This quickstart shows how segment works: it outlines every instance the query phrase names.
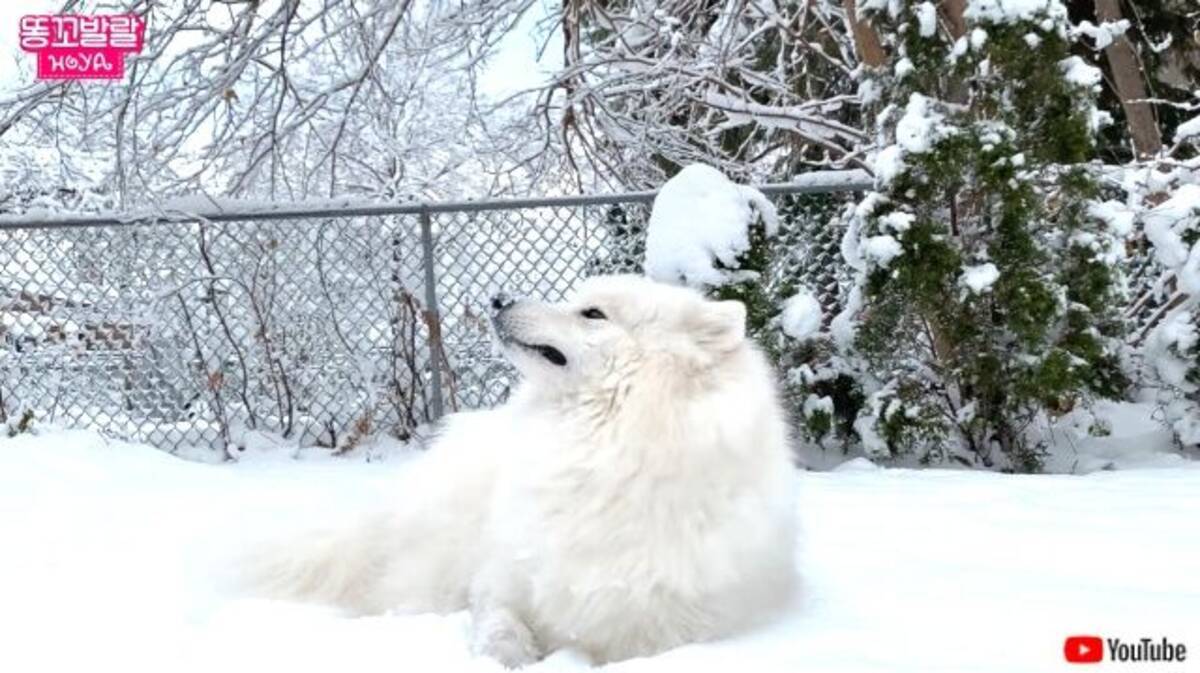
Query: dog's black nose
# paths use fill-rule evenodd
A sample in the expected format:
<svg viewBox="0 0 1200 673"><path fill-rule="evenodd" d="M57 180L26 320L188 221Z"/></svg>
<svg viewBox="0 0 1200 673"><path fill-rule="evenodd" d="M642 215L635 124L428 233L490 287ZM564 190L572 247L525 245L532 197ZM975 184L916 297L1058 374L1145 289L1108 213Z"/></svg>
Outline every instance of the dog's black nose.
<svg viewBox="0 0 1200 673"><path fill-rule="evenodd" d="M493 296L491 300L491 306L494 311L499 312L508 308L514 304L515 300L506 293L501 292Z"/></svg>

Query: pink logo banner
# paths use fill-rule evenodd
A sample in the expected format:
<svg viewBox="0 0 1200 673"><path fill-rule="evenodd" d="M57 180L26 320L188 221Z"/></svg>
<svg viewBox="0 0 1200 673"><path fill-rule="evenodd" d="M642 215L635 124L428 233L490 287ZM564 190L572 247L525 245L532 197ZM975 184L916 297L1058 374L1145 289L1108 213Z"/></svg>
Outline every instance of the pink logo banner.
<svg viewBox="0 0 1200 673"><path fill-rule="evenodd" d="M144 44L144 21L136 15L26 15L20 19L20 48L37 56L37 79L42 80L119 80L125 77L125 54L141 52Z"/></svg>

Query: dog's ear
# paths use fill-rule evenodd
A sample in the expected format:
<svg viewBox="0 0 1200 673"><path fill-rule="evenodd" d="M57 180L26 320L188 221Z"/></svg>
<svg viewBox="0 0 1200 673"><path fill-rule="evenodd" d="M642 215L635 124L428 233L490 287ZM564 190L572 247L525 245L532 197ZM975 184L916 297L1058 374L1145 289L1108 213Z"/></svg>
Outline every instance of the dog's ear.
<svg viewBox="0 0 1200 673"><path fill-rule="evenodd" d="M728 352L739 346L745 338L746 308L741 301L727 300L729 301L707 302L703 313L695 326L696 339L701 345L716 352Z"/></svg>

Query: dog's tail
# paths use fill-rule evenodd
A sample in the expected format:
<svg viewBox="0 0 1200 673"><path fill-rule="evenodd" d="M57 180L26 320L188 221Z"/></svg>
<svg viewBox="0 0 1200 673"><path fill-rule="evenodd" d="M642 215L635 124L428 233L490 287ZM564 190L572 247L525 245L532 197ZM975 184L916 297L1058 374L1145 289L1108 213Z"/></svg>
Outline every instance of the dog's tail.
<svg viewBox="0 0 1200 673"><path fill-rule="evenodd" d="M389 606L381 586L387 575L390 558L389 543L395 533L395 525L387 515L381 513L367 517L353 525L315 530L288 539L275 541L255 549L241 559L238 584L259 597L326 604L344 608L356 614L375 614L385 611Z"/></svg>

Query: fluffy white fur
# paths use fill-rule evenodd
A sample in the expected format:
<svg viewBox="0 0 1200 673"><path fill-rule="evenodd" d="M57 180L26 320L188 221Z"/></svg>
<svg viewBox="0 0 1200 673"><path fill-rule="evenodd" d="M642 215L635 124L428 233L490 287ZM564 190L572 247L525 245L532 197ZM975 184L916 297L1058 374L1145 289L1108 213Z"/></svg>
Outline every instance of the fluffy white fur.
<svg viewBox="0 0 1200 673"><path fill-rule="evenodd" d="M503 307L494 322L505 352L523 375L522 387L502 409L453 415L431 450L407 471L394 509L367 518L357 526L313 534L266 551L249 566L259 587L272 596L335 603L358 613L472 610L475 649L513 667L531 662L556 648L576 647L598 663L651 654L685 643L720 637L764 618L790 597L794 573L793 474L783 419L769 366L744 335L745 308L737 302L712 302L691 291L628 275L587 280L572 300L558 306L524 301Z"/></svg>

